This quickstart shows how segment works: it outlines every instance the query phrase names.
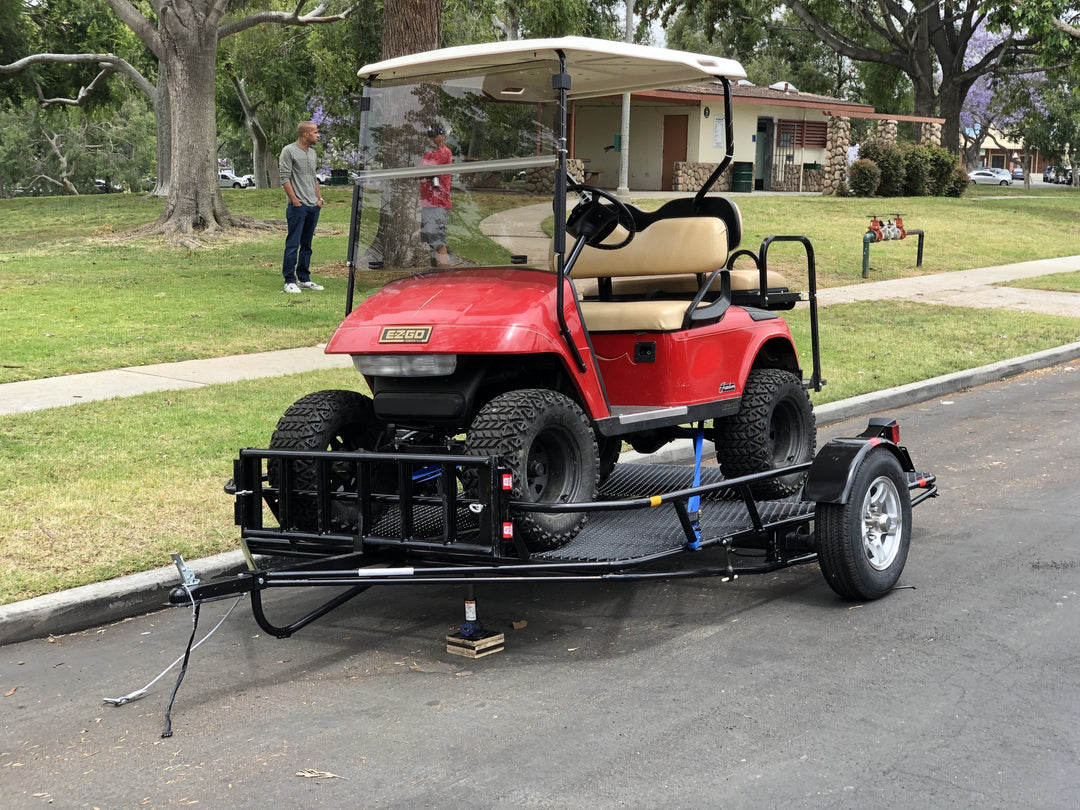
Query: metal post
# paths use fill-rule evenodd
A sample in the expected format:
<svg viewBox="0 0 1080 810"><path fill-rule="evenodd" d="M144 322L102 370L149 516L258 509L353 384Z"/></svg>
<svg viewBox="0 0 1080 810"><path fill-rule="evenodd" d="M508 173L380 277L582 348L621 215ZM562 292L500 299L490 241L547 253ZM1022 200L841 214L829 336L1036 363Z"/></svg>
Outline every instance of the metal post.
<svg viewBox="0 0 1080 810"><path fill-rule="evenodd" d="M629 171L630 108L631 95L629 93L623 93L622 98L622 110L619 161L619 180L616 194L622 197L629 197L628 177ZM633 43L633 0L627 0L624 38L627 43Z"/></svg>
<svg viewBox="0 0 1080 810"><path fill-rule="evenodd" d="M862 272L862 278L869 278L869 245L877 240L873 231L868 230L863 237L863 249Z"/></svg>

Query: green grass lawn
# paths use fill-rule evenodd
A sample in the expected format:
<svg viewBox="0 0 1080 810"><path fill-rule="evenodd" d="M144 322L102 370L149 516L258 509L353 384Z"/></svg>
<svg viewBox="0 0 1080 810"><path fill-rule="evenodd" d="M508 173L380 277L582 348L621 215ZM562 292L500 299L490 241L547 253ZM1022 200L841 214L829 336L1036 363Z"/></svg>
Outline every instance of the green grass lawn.
<svg viewBox="0 0 1080 810"><path fill-rule="evenodd" d="M281 291L280 261L283 231L231 234L200 250L176 249L156 240L123 235L155 218L162 202L132 195L0 200L0 335L3 339L0 382L134 365L309 345L326 341L343 314L349 188L329 188L315 247L315 275L327 286L325 293L286 297ZM0 604L167 564L171 550L195 558L237 547L231 500L221 490L238 447L266 445L278 417L291 402L314 389L359 386L357 374L342 369L92 403L0 418ZM1067 189L1021 195L1016 188L957 200L843 200L815 197L744 197L739 200L748 232L742 245L754 247L766 233L805 233L814 240L823 285L861 283L861 237L868 213L904 212L907 225L927 230L926 267L914 269L914 241L872 247L871 280L1080 253L1077 198ZM813 398L819 404L1080 340L1080 320L1013 312L950 308L891 302L826 306L821 313L824 375L830 384ZM280 191L224 191L232 212L266 219L284 216ZM492 193L459 208L457 223L466 230L494 211L536 201L526 197ZM808 312L799 308L788 317L808 368ZM803 260L800 249L774 254L797 286ZM498 258L499 252L479 236L462 254ZM1062 274L1051 288L1076 291L1077 274ZM384 277L372 274L372 288Z"/></svg>
<svg viewBox="0 0 1080 810"><path fill-rule="evenodd" d="M1002 286L1074 293L1080 293L1080 272L1066 272L1016 280L1009 282L1004 282L996 286Z"/></svg>

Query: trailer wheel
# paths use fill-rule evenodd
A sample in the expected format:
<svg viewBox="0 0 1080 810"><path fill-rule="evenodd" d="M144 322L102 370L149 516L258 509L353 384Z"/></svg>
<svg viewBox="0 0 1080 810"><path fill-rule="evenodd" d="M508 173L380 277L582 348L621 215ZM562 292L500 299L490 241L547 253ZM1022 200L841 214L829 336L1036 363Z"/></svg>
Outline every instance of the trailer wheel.
<svg viewBox="0 0 1080 810"><path fill-rule="evenodd" d="M481 409L473 421L466 440L467 454L497 456L513 473L512 499L540 503L568 503L588 501L594 499L598 478L597 446L587 417L571 399L557 392L544 389L524 389L497 396ZM520 512L515 516L514 529L530 551L539 552L559 547L574 537L587 519L584 513L556 513Z"/></svg>
<svg viewBox="0 0 1080 810"><path fill-rule="evenodd" d="M717 458L725 477L729 478L769 471L813 460L816 442L815 420L808 394L795 374L780 369L760 368L749 371L739 413L715 421L713 437ZM805 481L806 471L760 481L750 487L755 498L780 498L797 492Z"/></svg>
<svg viewBox="0 0 1080 810"><path fill-rule="evenodd" d="M325 451L375 450L382 432L382 426L375 416L371 399L356 392L341 390L323 390L306 395L290 406L279 420L270 440L270 449ZM308 531L317 530L317 505L315 496L294 494L291 503L292 528ZM357 531L359 521L359 508L335 502L332 517L333 529ZM298 491L313 491L316 487L316 464L297 461L293 470L293 483ZM356 491L356 478L353 470L346 465L334 465L331 469L330 489L337 492ZM271 462L267 467L270 486L277 486L281 478L279 464ZM373 490L388 493L395 485L389 472L386 481L373 483ZM385 510L385 505L375 505L376 514ZM281 518L275 508L275 516Z"/></svg>
<svg viewBox="0 0 1080 810"><path fill-rule="evenodd" d="M877 599L892 589L902 573L909 552L911 528L911 503L905 476L896 458L886 448L875 448L861 460L855 474L849 499L846 504L819 503L816 508L815 529L820 567L827 582L838 595L851 600Z"/></svg>

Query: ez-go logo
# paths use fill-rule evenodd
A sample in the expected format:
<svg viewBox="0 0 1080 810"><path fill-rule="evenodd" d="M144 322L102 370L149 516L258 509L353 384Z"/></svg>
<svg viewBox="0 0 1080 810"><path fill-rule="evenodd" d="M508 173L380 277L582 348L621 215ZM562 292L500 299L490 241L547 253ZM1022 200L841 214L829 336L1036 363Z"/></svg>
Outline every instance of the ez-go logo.
<svg viewBox="0 0 1080 810"><path fill-rule="evenodd" d="M427 343L430 339L433 327L429 326L408 326L404 327L384 327L380 333L379 343L409 344L421 343Z"/></svg>

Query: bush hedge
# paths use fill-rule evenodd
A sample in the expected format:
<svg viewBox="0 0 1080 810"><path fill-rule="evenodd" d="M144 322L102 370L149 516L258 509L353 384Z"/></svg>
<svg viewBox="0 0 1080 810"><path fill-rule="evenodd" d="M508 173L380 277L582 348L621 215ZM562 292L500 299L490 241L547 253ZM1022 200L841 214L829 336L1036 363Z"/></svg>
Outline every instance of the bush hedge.
<svg viewBox="0 0 1080 810"><path fill-rule="evenodd" d="M873 161L878 167L881 174L879 184L876 192L879 196L888 197L902 196L905 192L905 163L903 150L897 144L877 139L870 139L859 146L859 158Z"/></svg>
<svg viewBox="0 0 1080 810"><path fill-rule="evenodd" d="M850 191L856 196L943 196L962 197L971 182L967 173L950 151L940 146L909 144L902 147L872 139L859 147L860 159L851 164L849 171Z"/></svg>
<svg viewBox="0 0 1080 810"><path fill-rule="evenodd" d="M849 168L850 186L852 193L858 197L869 197L875 195L881 178L881 170L872 160L860 158L852 163Z"/></svg>

